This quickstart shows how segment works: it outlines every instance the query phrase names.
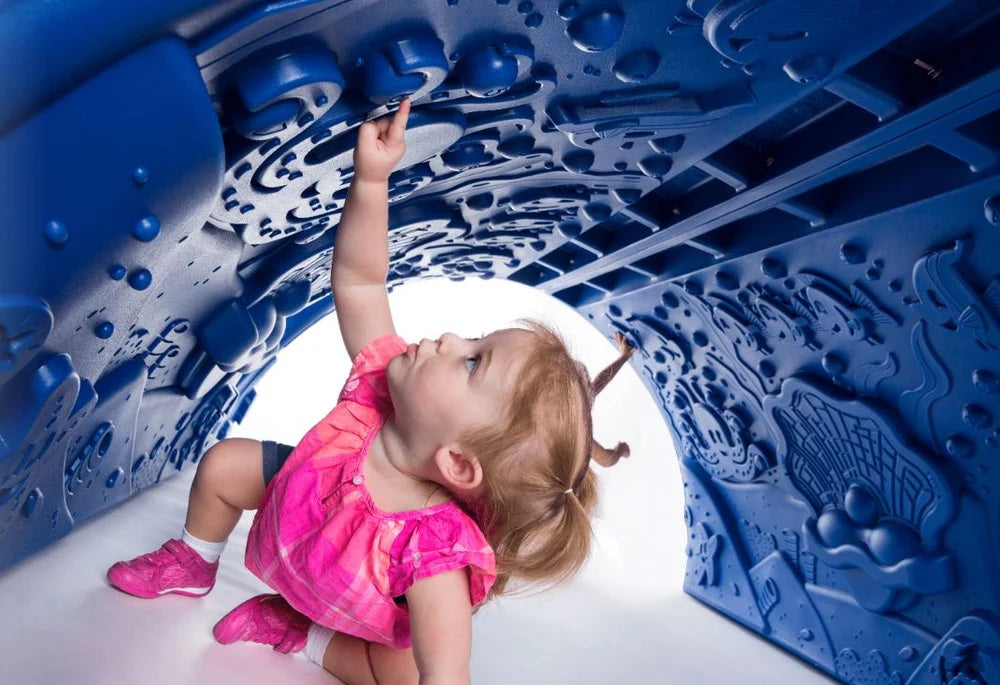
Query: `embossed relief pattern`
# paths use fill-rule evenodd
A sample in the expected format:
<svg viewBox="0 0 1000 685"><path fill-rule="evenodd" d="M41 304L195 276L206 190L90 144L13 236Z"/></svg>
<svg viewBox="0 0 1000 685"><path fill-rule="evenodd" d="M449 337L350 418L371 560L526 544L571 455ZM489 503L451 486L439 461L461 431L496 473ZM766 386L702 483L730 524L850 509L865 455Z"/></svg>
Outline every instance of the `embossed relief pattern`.
<svg viewBox="0 0 1000 685"><path fill-rule="evenodd" d="M356 128L409 95L414 101L406 156L390 179L390 287L418 278L508 278L544 289L577 308L605 332L623 331L642 351L634 360L675 435L686 487L687 591L847 683L989 682L996 677L1000 518L995 471L1000 449L1000 254L996 36L998 9L970 0L805 2L772 0L598 2L589 0L415 0L404 18L395 3L274 3L222 18L190 35L154 41L68 89L54 89L47 105L0 137L0 161L15 172L0 188L5 215L0 275L0 548L10 564L70 531L75 524L195 462L253 402L253 383L288 341L332 309L327 271L350 178ZM123 27L142 9L115 6Z"/></svg>
<svg viewBox="0 0 1000 685"><path fill-rule="evenodd" d="M848 682L901 682L949 643L953 677L996 669L994 662L976 658L978 646L959 651L954 640L936 640L952 623L993 603L997 557L968 549L968 539L995 550L997 503L992 468L999 454L993 417L998 406L992 368L997 364L989 332L1000 314L993 292L999 282L991 256L998 247L996 231L976 192L967 191L951 238L928 230L910 230L903 241L871 219L861 226L832 229L809 240L808 251L790 245L726 262L678 280L651 283L582 309L600 328L623 332L641 348L641 369L676 437L689 496L688 591L762 631ZM756 602L745 603L747 577ZM727 552L735 561L718 563ZM976 242L990 247L973 252ZM885 630L899 638L885 641Z"/></svg>

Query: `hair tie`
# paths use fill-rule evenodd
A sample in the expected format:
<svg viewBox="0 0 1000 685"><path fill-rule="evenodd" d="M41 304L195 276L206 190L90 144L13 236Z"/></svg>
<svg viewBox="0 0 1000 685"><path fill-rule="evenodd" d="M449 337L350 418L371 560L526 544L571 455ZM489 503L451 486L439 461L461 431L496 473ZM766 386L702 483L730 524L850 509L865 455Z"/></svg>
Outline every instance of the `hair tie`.
<svg viewBox="0 0 1000 685"><path fill-rule="evenodd" d="M574 488L568 488L562 492L564 493L562 494L570 494L576 492L572 489Z"/></svg>

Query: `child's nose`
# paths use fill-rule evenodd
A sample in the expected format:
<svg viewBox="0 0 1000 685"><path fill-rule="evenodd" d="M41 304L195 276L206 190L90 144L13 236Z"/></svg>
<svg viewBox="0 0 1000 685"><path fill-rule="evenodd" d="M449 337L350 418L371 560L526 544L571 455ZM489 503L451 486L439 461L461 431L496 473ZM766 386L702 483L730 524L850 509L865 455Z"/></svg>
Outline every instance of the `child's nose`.
<svg viewBox="0 0 1000 685"><path fill-rule="evenodd" d="M451 332L446 332L439 337L440 346L447 351L454 349L463 343L464 339Z"/></svg>

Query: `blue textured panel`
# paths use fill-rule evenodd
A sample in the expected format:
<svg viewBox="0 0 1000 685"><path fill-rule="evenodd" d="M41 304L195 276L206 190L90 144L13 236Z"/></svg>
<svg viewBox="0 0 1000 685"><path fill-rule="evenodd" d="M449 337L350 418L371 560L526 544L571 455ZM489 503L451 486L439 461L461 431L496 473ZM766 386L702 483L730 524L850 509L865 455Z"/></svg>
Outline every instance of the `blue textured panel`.
<svg viewBox="0 0 1000 685"><path fill-rule="evenodd" d="M348 184L357 126L410 94L414 101L406 156L390 182L391 285L433 276L511 278L563 299L610 336L620 330L642 350L634 359L675 437L686 490L688 593L848 684L1000 682L1000 232L1000 9L990 0L651 0L639 2L472 0L228 2L23 2L0 4L0 70L9 80L0 107L0 565L12 565L98 512L185 468L247 411L255 381L283 346L331 310L328 268Z"/></svg>

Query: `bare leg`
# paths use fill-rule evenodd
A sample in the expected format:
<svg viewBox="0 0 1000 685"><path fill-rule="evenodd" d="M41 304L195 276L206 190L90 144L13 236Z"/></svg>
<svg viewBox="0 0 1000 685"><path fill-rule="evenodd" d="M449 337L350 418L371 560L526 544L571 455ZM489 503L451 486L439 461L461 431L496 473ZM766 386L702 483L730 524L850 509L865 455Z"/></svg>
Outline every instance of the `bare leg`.
<svg viewBox="0 0 1000 685"><path fill-rule="evenodd" d="M226 540L238 522L243 511L256 509L264 492L262 445L260 441L241 438L231 438L220 441L206 452L199 463L189 497L189 502L185 526L191 535L209 542L219 542Z"/></svg>
<svg viewBox="0 0 1000 685"><path fill-rule="evenodd" d="M414 685L418 683L419 677L411 649L397 650L378 643L370 643L350 635L339 633L329 642L323 658L323 668L349 685Z"/></svg>
<svg viewBox="0 0 1000 685"><path fill-rule="evenodd" d="M417 685L419 677L413 654L412 649L398 650L376 643L371 643L369 652L373 669L379 685Z"/></svg>

